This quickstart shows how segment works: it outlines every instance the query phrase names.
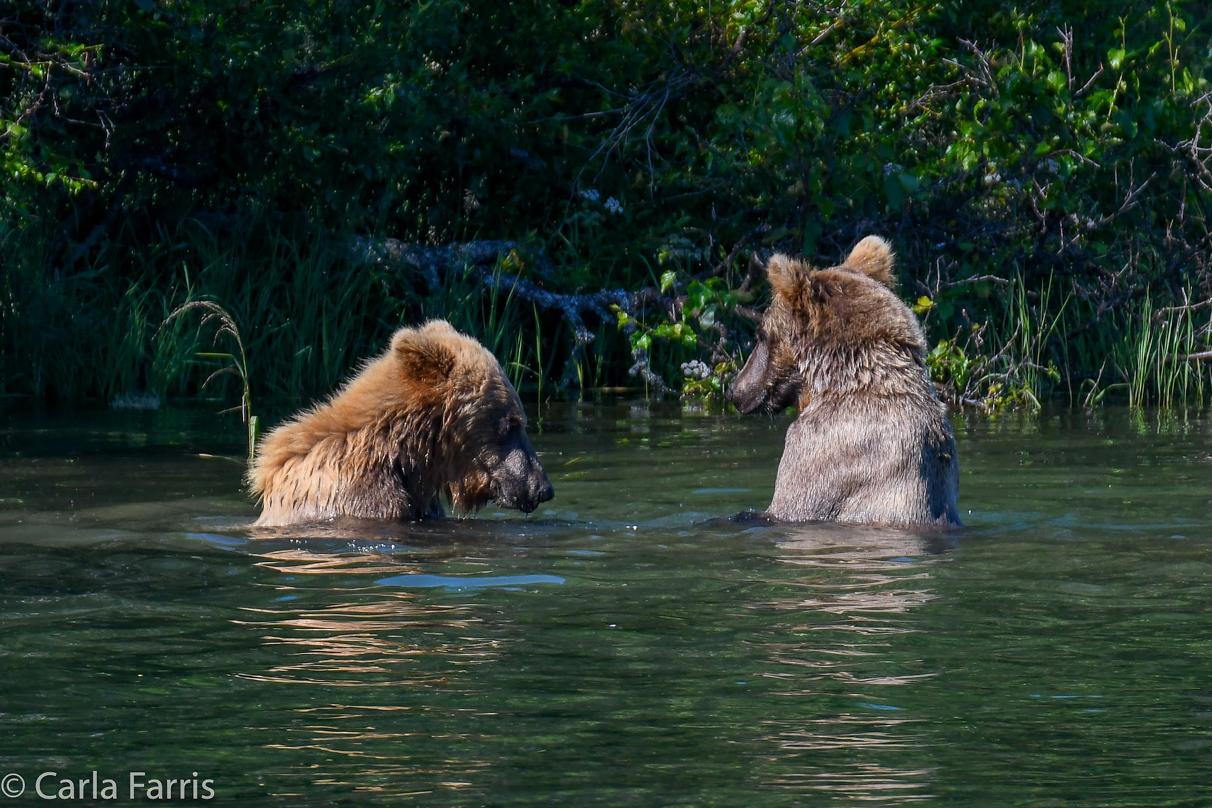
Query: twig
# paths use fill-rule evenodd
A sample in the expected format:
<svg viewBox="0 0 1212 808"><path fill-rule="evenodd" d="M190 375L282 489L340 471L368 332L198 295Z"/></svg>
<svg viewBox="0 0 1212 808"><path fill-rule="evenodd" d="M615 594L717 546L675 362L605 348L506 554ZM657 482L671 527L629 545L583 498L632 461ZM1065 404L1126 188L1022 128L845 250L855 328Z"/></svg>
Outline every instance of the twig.
<svg viewBox="0 0 1212 808"><path fill-rule="evenodd" d="M1194 304L1186 304L1178 306L1171 306L1158 309L1154 312L1154 318L1159 319L1169 314L1195 311L1212 305L1212 298L1210 298Z"/></svg>
<svg viewBox="0 0 1212 808"><path fill-rule="evenodd" d="M1083 87L1073 94L1072 98L1077 99L1084 95L1094 83L1104 72L1104 65L1100 63L1098 70L1093 74Z"/></svg>
<svg viewBox="0 0 1212 808"><path fill-rule="evenodd" d="M708 277L718 277L724 274L731 266L733 262L743 248L753 241L755 237L770 231L771 227L769 224L763 224L751 230L740 239L736 243L725 259L708 273Z"/></svg>
<svg viewBox="0 0 1212 808"><path fill-rule="evenodd" d="M756 252L750 256L747 273L740 286L737 291L741 294L747 294L751 291L753 286L760 280L766 268L766 262L761 259Z"/></svg>

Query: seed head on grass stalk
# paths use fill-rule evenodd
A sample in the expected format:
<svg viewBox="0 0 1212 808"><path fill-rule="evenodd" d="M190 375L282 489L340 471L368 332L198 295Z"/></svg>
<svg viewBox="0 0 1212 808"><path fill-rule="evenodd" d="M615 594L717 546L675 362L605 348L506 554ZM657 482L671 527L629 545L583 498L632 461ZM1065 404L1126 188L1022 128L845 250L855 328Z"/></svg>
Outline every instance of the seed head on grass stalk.
<svg viewBox="0 0 1212 808"><path fill-rule="evenodd" d="M212 322L218 322L218 327L211 344L216 344L221 336L228 335L235 343L237 353L223 352L195 352L198 359L216 360L224 364L209 375L202 385L203 390L218 376L229 374L237 376L242 383L242 397L240 406L221 411L220 415L238 409L247 428L247 462L250 470L253 464L256 441L259 429L259 418L251 413L251 397L247 359L241 334L233 316L218 303L208 300L196 300L187 302L171 312L164 321L164 325L193 310L202 310L204 314L199 327L199 332Z"/></svg>

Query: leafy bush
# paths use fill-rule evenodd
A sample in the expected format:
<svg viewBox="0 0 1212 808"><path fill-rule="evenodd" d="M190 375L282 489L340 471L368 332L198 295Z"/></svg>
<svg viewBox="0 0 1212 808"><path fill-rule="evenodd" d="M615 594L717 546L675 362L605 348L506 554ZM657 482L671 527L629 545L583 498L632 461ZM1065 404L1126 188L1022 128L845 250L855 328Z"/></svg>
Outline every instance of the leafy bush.
<svg viewBox="0 0 1212 808"><path fill-rule="evenodd" d="M179 234L201 225L219 243L265 244L265 254L242 253L248 288L257 287L277 241L328 245L329 271L362 289L370 267L342 258L340 244L355 235L433 244L485 239L526 239L545 248L555 270L536 281L558 291L665 286L685 301L626 323L631 346L599 327L591 382L625 384L633 350L647 342L653 366L671 384L690 360L706 361L713 389L744 354L753 286L737 296L749 254L781 249L832 263L860 236L876 231L892 239L900 256L903 293L922 304L937 350L935 376L956 401L1014 402L1117 385L1163 399L1180 393L1158 373L1182 377L1182 393L1201 397L1208 370L1184 357L1208 350L1212 105L1207 94L1205 3L1154 2L1097 6L1061 0L1019 8L992 2L691 3L684 0L392 4L366 1L40 0L9 7L0 23L0 167L5 173L4 391L40 398L98 396L147 376L155 328L95 355L67 336L51 354L41 347L62 324L48 300L103 321L119 316L154 322L181 281L179 257L200 277L197 251ZM509 313L525 335L498 346L504 358L550 380L574 378L562 364L581 361L556 314ZM297 392L329 383L331 377L286 371L298 358L269 340L256 358L265 392ZM1177 361L1107 363L1177 316L1191 320ZM284 294L242 326L251 346L262 332L315 315L314 303ZM405 273L394 319L444 304ZM326 347L347 362L385 337L361 327L341 331L348 344ZM487 323L508 303L484 294L477 316ZM976 389L956 354L987 366ZM182 368L167 387L195 389L199 378ZM80 372L88 358L116 366L102 375ZM236 290L219 285L194 292L226 298Z"/></svg>

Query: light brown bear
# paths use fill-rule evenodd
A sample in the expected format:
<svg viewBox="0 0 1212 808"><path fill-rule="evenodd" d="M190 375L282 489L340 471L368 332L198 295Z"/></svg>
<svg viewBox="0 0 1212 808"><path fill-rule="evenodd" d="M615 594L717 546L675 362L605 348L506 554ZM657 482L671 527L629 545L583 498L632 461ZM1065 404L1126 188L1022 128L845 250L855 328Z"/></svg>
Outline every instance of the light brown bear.
<svg viewBox="0 0 1212 808"><path fill-rule="evenodd" d="M263 504L258 526L278 526L340 517L413 520L442 515L442 495L459 511L471 511L489 502L528 513L553 496L552 487L527 437L525 415L518 396L495 357L472 338L462 335L444 321L433 321L420 328L400 328L383 354L369 361L356 376L326 402L301 413L269 433L260 444L250 478L251 488Z"/></svg>
<svg viewBox="0 0 1212 808"><path fill-rule="evenodd" d="M915 314L894 294L893 253L887 241L871 236L859 242L841 266L817 271L783 255L772 256L766 268L774 296L757 332L757 345L727 394L741 412L779 412L794 404L799 414L788 430L773 500L765 516L781 521L833 521L907 527L960 525L957 503L959 467L954 437L925 368L926 340Z"/></svg>

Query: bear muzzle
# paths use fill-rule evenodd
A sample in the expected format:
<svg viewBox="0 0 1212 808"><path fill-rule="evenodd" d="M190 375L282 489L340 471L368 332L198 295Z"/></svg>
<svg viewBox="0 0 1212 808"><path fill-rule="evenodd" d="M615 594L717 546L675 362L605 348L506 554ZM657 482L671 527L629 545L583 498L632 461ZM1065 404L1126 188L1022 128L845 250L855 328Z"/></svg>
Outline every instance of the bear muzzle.
<svg viewBox="0 0 1212 808"><path fill-rule="evenodd" d="M750 414L763 407L769 398L766 377L769 362L768 349L763 340L759 341L745 365L725 390L725 398L744 414Z"/></svg>
<svg viewBox="0 0 1212 808"><path fill-rule="evenodd" d="M507 483L498 487L498 492L494 500L498 506L515 509L527 514L531 513L542 503L553 499L554 495L553 487L540 466L537 474L525 481L523 485Z"/></svg>
<svg viewBox="0 0 1212 808"><path fill-rule="evenodd" d="M498 506L519 510L528 514L534 511L541 503L551 500L554 496L554 491L542 465L529 443L523 438L524 444L511 449L506 456L505 461L494 476L494 500Z"/></svg>
<svg viewBox="0 0 1212 808"><path fill-rule="evenodd" d="M539 504L553 499L554 491L550 482L540 469L541 480L536 481L536 485L529 487L526 497L518 499L513 506L524 513L528 514L536 510Z"/></svg>

